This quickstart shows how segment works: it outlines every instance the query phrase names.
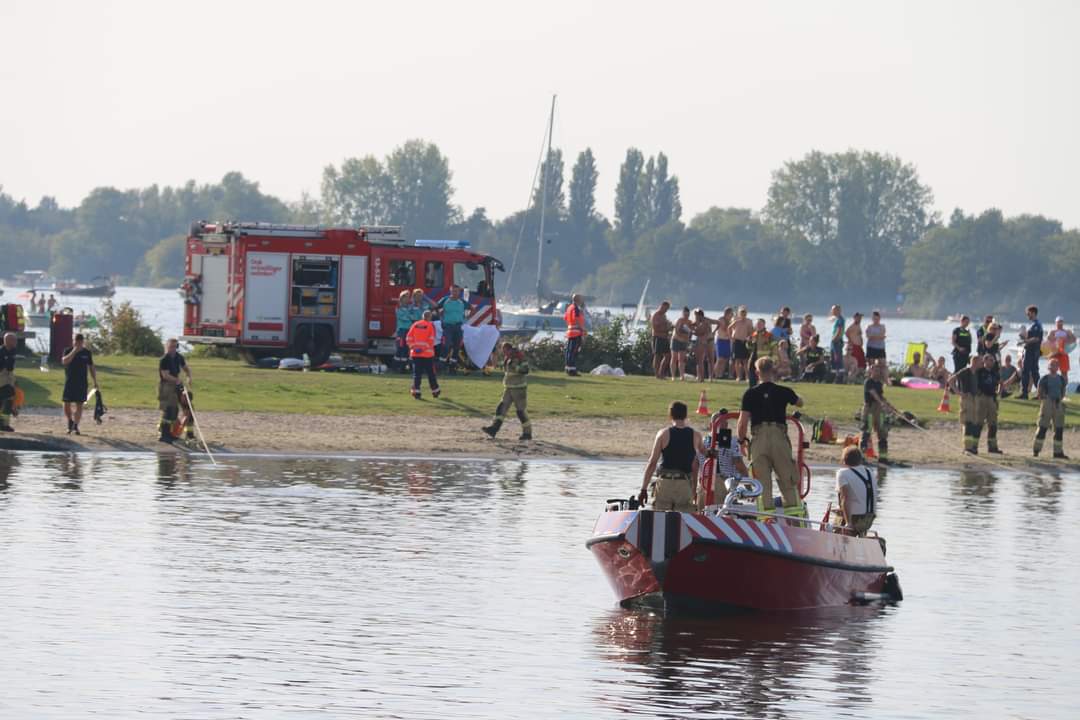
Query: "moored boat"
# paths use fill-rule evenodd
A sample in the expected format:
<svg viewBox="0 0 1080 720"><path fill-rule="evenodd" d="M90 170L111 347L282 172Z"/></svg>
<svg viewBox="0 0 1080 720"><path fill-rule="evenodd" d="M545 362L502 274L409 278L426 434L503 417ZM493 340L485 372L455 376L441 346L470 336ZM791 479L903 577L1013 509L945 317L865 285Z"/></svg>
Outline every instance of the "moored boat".
<svg viewBox="0 0 1080 720"><path fill-rule="evenodd" d="M636 500L610 500L586 544L600 564L620 603L658 605L668 612L790 611L878 600L899 600L902 596L895 574L885 558L885 542L874 533L861 538L829 525L828 516L820 522L758 509L754 501L762 487L754 478L729 478L725 481L726 495L722 503L714 504L708 462L701 476L706 505L701 512L666 512L636 508ZM810 487L805 481L800 491L804 498ZM717 440L714 421L713 444Z"/></svg>

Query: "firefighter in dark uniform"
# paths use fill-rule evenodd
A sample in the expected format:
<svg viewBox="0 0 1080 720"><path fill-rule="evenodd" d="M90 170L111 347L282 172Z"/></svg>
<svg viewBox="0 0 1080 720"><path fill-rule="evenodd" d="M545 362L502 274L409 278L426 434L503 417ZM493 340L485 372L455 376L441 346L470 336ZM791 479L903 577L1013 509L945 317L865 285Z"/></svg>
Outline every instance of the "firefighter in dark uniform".
<svg viewBox="0 0 1080 720"><path fill-rule="evenodd" d="M976 373L981 364L977 357L969 360L969 365L960 369L950 377L948 382L953 393L958 395L960 399L960 422L962 431L964 451L973 454L977 454L978 438L976 431Z"/></svg>
<svg viewBox="0 0 1080 720"><path fill-rule="evenodd" d="M968 367L970 357L972 348L972 334L970 328L970 318L966 315L962 315L960 326L954 329L952 335L952 339L953 349L952 354L954 361L954 372L958 373Z"/></svg>
<svg viewBox="0 0 1080 720"><path fill-rule="evenodd" d="M517 416L523 428L518 441L532 440L530 419L527 414L527 376L529 372L529 366L522 352L518 350L509 342L504 342L502 346L503 355L504 389L502 399L497 407L494 419L491 425L481 428L485 433L493 438L497 435L504 421L511 404L515 407Z"/></svg>
<svg viewBox="0 0 1080 720"><path fill-rule="evenodd" d="M987 435L988 453L1001 454L997 441L998 397L1000 386L1000 375L993 355L983 354L973 359L972 366L976 367L975 376L975 392L974 445L977 450L983 425L987 426Z"/></svg>
<svg viewBox="0 0 1080 720"><path fill-rule="evenodd" d="M15 333L8 332L3 334L3 342L0 346L0 431L13 432L14 428L10 425L10 418L15 412L15 377L14 373L16 360L16 352L18 341Z"/></svg>
<svg viewBox="0 0 1080 720"><path fill-rule="evenodd" d="M737 436L750 460L750 468L754 476L762 485L763 490L758 500L759 509L773 511L772 475L775 471L783 500L784 514L805 516L805 508L798 494L798 470L793 459L791 443L787 433L786 419L788 405L803 406L803 400L790 388L774 384L775 366L770 358L760 358L755 365L761 383L744 393L737 428Z"/></svg>
<svg viewBox="0 0 1080 720"><path fill-rule="evenodd" d="M675 401L669 407L669 417L671 424L657 433L649 460L644 473L639 499L643 506L651 497L651 508L660 511L693 512L697 509L697 482L698 456L706 454L701 434L686 424L687 408L685 403Z"/></svg>
<svg viewBox="0 0 1080 720"><path fill-rule="evenodd" d="M166 353L159 362L159 377L158 398L161 417L159 425L161 442L171 443L173 441L172 424L178 420L181 407L184 407L185 414L183 426L186 439L194 439L193 421L187 392L180 377L182 371L186 375L188 384L192 382L191 371L184 358L178 351L178 340L168 339Z"/></svg>

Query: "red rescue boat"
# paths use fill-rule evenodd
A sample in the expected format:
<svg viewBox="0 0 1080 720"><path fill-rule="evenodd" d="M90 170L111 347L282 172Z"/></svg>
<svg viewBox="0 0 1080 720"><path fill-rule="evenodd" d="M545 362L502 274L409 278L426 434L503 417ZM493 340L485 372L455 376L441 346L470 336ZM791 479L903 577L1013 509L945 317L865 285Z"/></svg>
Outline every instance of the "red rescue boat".
<svg viewBox="0 0 1080 720"><path fill-rule="evenodd" d="M761 485L751 478L728 478L725 484L727 492L722 504L715 504L712 495L713 458L703 464L701 482L706 498L705 510L693 513L667 512L637 509L635 500L612 500L597 521L591 538L585 543L598 560L621 604L661 604L666 611L714 612L799 610L871 601L894 601L902 598L899 584L885 557L885 542L874 533L862 538L840 532L824 520L817 522L776 512L760 512L751 501L761 492ZM802 481L801 496L808 494L810 472L803 459L804 431L797 417L791 419L800 436L798 459ZM715 448L718 437L717 418L713 420L711 440Z"/></svg>

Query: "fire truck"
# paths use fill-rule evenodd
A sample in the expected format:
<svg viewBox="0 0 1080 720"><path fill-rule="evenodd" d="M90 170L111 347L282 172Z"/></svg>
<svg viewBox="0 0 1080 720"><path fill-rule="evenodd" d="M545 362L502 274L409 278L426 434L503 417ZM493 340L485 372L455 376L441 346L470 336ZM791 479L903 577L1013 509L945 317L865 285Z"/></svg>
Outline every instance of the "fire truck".
<svg viewBox="0 0 1080 720"><path fill-rule="evenodd" d="M193 224L186 244L185 278L181 291L185 304L183 340L191 343L236 346L251 363L268 356L308 356L313 366L324 363L334 350L389 358L395 354L395 313L401 291L419 289L434 303L448 294L452 284L461 287L470 312L465 322L474 325L495 324L494 271L504 269L500 260L471 252L465 242L421 239L408 246L399 226L344 228L257 223L201 221Z"/></svg>

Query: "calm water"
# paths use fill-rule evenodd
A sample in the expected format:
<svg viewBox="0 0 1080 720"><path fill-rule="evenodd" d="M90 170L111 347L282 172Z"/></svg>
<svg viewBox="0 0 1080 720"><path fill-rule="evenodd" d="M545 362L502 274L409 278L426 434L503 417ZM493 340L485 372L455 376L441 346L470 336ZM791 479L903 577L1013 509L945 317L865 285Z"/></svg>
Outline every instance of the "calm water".
<svg viewBox="0 0 1080 720"><path fill-rule="evenodd" d="M193 456L0 454L0 591L4 672L0 718L133 717L366 717L449 718L684 716L793 717L1075 717L1080 634L1075 604L1080 585L1073 570L1080 550L1078 475L1031 477L892 470L883 480L880 523L907 597L900 606L714 620L670 619L620 609L584 543L604 498L629 494L639 481L640 465L537 462L229 459L219 468ZM819 513L828 494L826 475L817 476L811 508Z"/></svg>

